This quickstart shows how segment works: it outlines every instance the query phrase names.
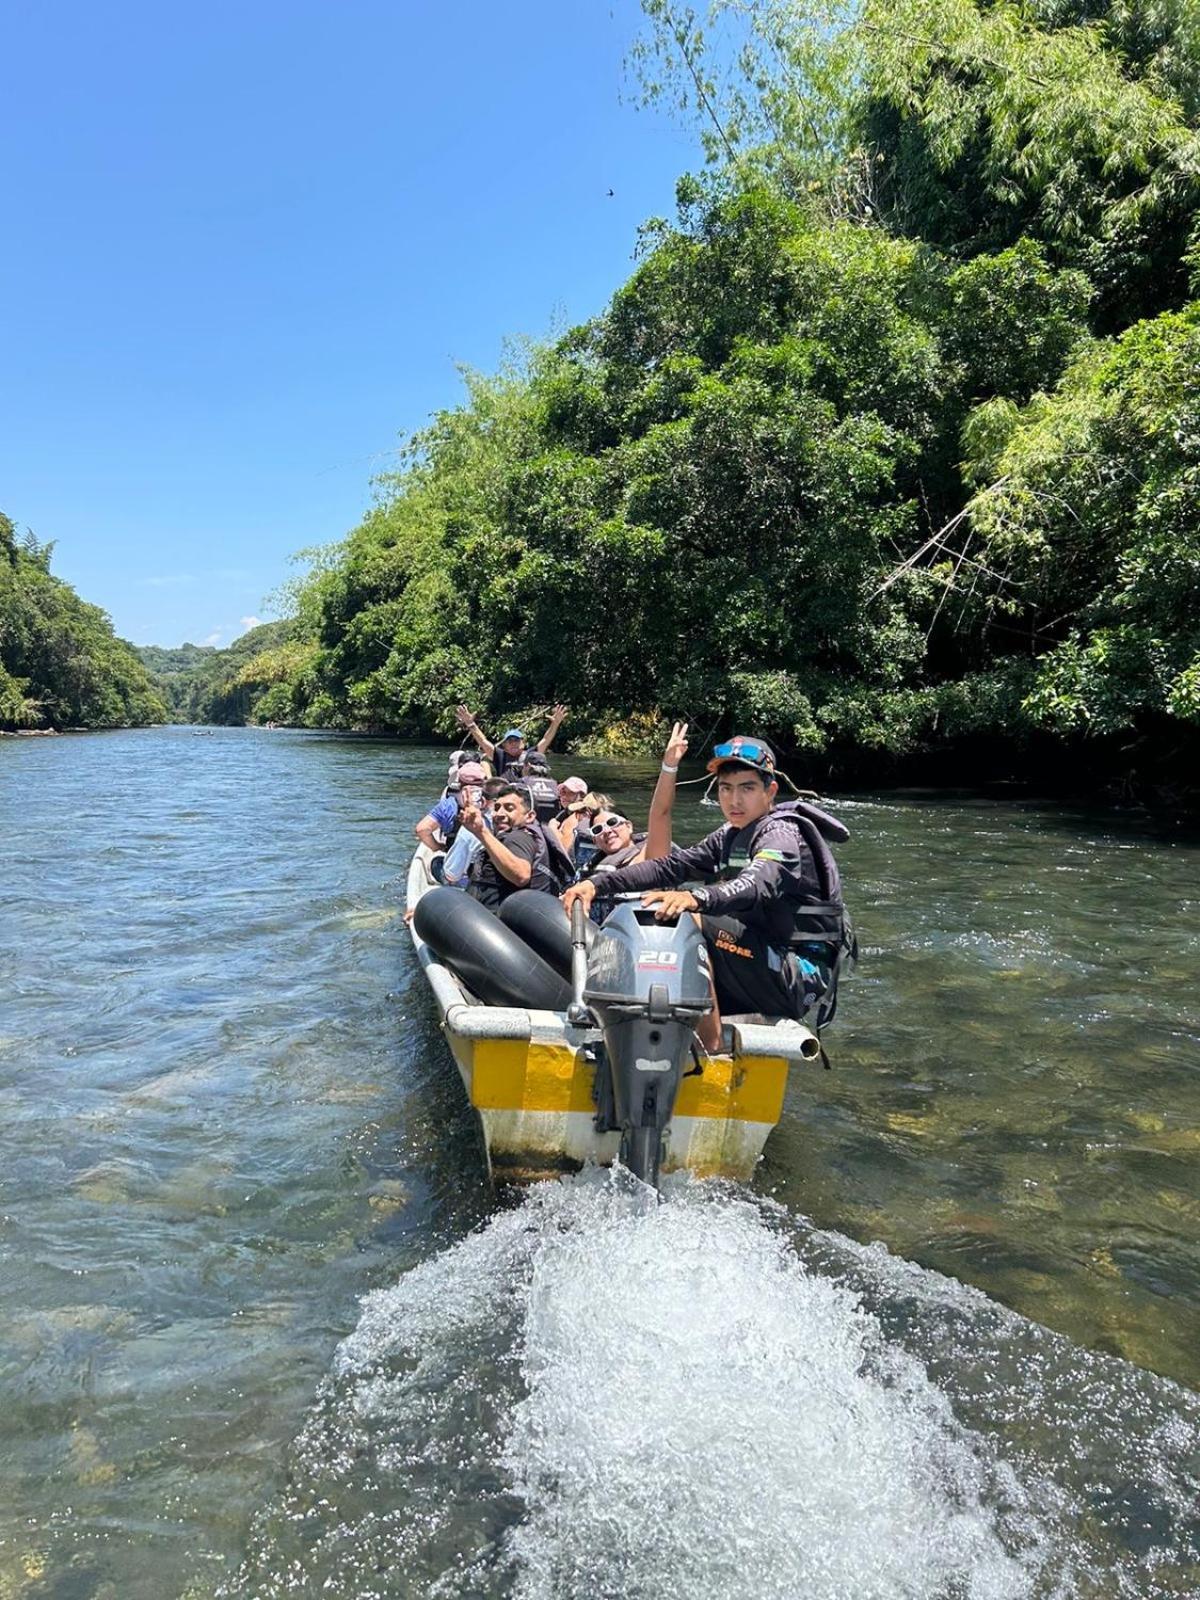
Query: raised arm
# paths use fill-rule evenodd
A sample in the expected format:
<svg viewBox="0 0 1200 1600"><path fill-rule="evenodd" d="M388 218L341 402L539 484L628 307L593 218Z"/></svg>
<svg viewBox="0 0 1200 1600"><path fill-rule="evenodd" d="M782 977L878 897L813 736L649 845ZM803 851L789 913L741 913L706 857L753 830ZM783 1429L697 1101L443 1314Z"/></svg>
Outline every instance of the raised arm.
<svg viewBox="0 0 1200 1600"><path fill-rule="evenodd" d="M479 728L472 714L464 703L456 708L456 720L466 731L470 733L482 755L490 759L494 754L495 746L493 742L489 741Z"/></svg>
<svg viewBox="0 0 1200 1600"><path fill-rule="evenodd" d="M669 855L671 847L673 805L676 787L676 777L680 764L688 749L688 723L675 722L663 756L660 772L650 804L645 854L647 860L662 859Z"/></svg>
<svg viewBox="0 0 1200 1600"><path fill-rule="evenodd" d="M463 812L463 827L477 839L500 873L505 879L519 887L528 887L532 876L532 862L526 857L508 849L495 834L487 830L482 813L476 807L466 807Z"/></svg>
<svg viewBox="0 0 1200 1600"><path fill-rule="evenodd" d="M551 746L561 724L567 713L567 706L558 702L553 708L546 731L536 747L541 753L545 754Z"/></svg>

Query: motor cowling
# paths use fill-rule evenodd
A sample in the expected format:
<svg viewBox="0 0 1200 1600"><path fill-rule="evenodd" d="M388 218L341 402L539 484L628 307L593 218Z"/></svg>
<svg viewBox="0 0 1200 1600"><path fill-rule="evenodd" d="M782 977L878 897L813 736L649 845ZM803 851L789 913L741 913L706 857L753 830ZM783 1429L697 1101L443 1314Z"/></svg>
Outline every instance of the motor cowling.
<svg viewBox="0 0 1200 1600"><path fill-rule="evenodd" d="M611 914L593 940L588 955L584 1001L601 1026L611 1076L613 1124L622 1131L621 1160L643 1181L657 1184L663 1137L672 1117L679 1081L689 1061L695 1025L712 1006L708 956L701 932L690 916L659 923L650 908L624 902Z"/></svg>

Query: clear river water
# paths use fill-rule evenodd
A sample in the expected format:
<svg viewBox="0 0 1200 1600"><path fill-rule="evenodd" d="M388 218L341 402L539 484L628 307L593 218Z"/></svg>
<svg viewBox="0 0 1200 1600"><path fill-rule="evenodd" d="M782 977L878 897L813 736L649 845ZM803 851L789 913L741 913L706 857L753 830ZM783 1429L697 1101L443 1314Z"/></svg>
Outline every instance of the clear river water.
<svg viewBox="0 0 1200 1600"><path fill-rule="evenodd" d="M834 1070L794 1071L784 1116L751 1189L677 1181L665 1206L646 1209L597 1172L498 1203L401 916L412 825L439 790L444 751L315 734L175 728L0 743L0 1600L369 1600L390 1596L762 1600L1089 1600L1200 1595L1200 850L1126 817L1022 800L906 793L828 799L854 832L839 852L864 951L828 1040ZM644 815L653 770L572 763L635 815ZM677 820L681 840L715 825L691 789Z"/></svg>

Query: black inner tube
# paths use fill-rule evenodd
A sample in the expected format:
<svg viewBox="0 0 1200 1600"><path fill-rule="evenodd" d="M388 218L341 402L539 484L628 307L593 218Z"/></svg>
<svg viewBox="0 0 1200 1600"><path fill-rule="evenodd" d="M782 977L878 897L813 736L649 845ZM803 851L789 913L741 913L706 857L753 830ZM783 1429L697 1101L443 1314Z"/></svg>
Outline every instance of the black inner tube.
<svg viewBox="0 0 1200 1600"><path fill-rule="evenodd" d="M569 983L508 927L466 893L447 887L429 889L418 901L412 924L416 932L483 1003L558 1011L565 1010L572 996ZM541 896L557 906L550 896Z"/></svg>

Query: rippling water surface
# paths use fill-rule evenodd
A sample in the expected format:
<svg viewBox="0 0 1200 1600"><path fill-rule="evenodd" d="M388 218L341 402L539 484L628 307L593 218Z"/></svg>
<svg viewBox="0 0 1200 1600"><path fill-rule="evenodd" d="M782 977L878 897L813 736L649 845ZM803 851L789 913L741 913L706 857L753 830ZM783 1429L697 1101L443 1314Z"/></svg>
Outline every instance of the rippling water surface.
<svg viewBox="0 0 1200 1600"><path fill-rule="evenodd" d="M4 873L0 925L0 1600L266 1600L273 1596L714 1596L940 1600L1200 1594L1200 998L1200 851L1117 818L978 799L898 795L844 802L855 839L840 852L866 950L830 1039L835 1070L798 1074L753 1192L685 1182L654 1212L593 1173L499 1209L484 1185L475 1134L400 923L401 880L415 822L441 780L441 752L287 732L168 730L0 743ZM584 766L625 807L645 809L648 775ZM689 802L678 836L698 836L714 817Z"/></svg>

